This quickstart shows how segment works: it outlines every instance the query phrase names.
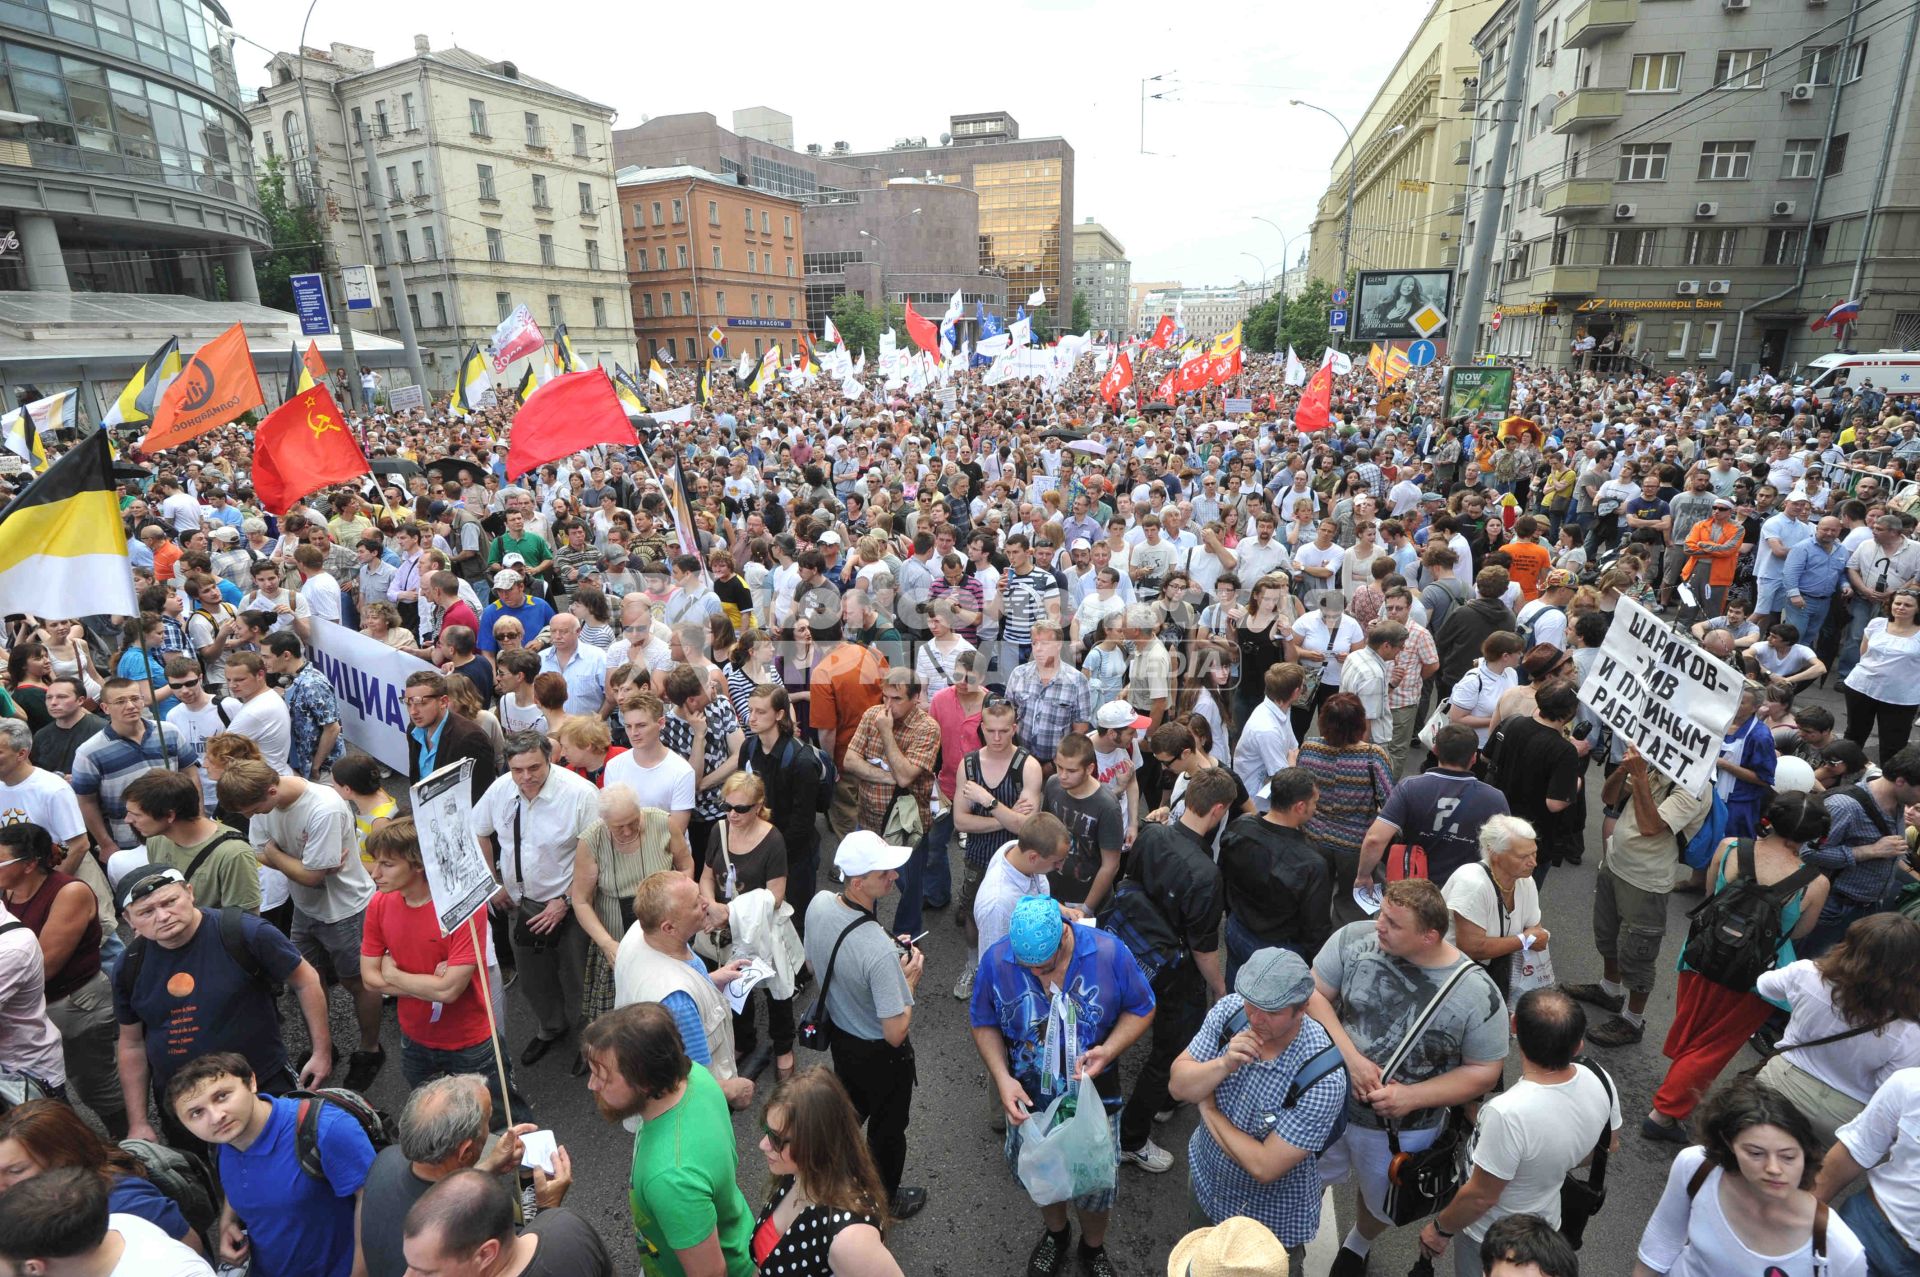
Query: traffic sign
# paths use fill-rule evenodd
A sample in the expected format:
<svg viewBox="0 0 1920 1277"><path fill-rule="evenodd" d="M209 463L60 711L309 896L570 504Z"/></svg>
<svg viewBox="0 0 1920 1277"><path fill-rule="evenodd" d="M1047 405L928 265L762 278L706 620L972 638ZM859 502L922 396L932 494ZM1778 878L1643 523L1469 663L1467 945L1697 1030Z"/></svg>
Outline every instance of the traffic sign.
<svg viewBox="0 0 1920 1277"><path fill-rule="evenodd" d="M1410 325L1423 337L1430 337L1444 325L1446 321L1443 313L1435 306L1429 304L1424 306L1410 317Z"/></svg>
<svg viewBox="0 0 1920 1277"><path fill-rule="evenodd" d="M1330 331L1343 331L1347 328L1348 312L1343 309L1334 309L1330 312L1329 323Z"/></svg>
<svg viewBox="0 0 1920 1277"><path fill-rule="evenodd" d="M1407 357L1410 365L1414 367L1423 367L1433 364L1437 357L1437 349L1434 342L1423 339L1410 344L1407 351Z"/></svg>
<svg viewBox="0 0 1920 1277"><path fill-rule="evenodd" d="M1349 299L1349 292L1345 287L1333 290L1331 297L1331 304L1336 307L1345 307Z"/></svg>
<svg viewBox="0 0 1920 1277"><path fill-rule="evenodd" d="M320 272L294 274L288 277L296 313L299 319L302 335L315 336L330 333L332 328L324 279Z"/></svg>

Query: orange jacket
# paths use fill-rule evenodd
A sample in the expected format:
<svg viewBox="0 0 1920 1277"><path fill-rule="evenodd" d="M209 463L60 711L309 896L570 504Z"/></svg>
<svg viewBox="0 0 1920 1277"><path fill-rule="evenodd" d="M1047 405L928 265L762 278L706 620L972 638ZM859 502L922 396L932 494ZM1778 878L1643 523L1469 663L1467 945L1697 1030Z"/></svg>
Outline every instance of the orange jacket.
<svg viewBox="0 0 1920 1277"><path fill-rule="evenodd" d="M1709 586L1726 587L1733 583L1744 525L1733 519L1722 524L1710 518L1697 522L1684 542L1691 553L1683 569L1682 580L1690 577L1703 554L1710 562Z"/></svg>

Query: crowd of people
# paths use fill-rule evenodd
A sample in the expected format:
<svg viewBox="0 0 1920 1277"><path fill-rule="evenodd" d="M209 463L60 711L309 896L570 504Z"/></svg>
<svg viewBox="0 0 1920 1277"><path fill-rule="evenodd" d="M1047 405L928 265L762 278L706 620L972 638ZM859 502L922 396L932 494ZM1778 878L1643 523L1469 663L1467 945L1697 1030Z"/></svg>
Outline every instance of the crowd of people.
<svg viewBox="0 0 1920 1277"><path fill-rule="evenodd" d="M185 1276L250 1262L258 1277L612 1274L632 1247L648 1275L899 1274L889 1237L930 1205L924 1138L909 1157L930 913L951 918L969 955L954 975L1007 1170L1039 1212L1028 1277L1140 1271L1106 1246L1120 1189L1179 1168L1189 1207L1170 1273L1305 1272L1328 1186L1351 1185L1352 1216L1329 1272L1354 1277L1390 1229L1457 1274L1570 1277L1623 1130L1675 1154L1635 1274L1920 1274L1920 745L1920 548L1905 470L1920 453L1915 406L1867 385L1818 399L1762 373L1523 372L1507 423L1442 419L1439 382L1343 377L1331 429L1300 433L1280 366L1249 360L1234 417L1217 392L1107 406L1094 356L1054 388L960 374L948 399L875 381L863 399L802 377L761 398L726 385L687 422L507 478L512 410L367 412L353 421L381 476L311 494L282 516L258 508L240 426L170 450L121 491L137 616L9 617L0 754L0 1266L19 1273ZM1623 597L1656 611L1748 678L1704 793L1680 787L1579 699ZM609 1238L563 1204L583 1166L547 1140L517 1082L553 1056L633 1138L625 1235ZM403 690L411 765L400 775L351 738L315 648L338 625L420 659ZM408 787L454 763L470 763L470 829L496 879L485 913L443 935ZM1590 919L1545 916L1540 885L1592 857L1597 982L1559 980L1553 936ZM1624 1096L1597 1053L1640 1045L1663 964L1678 990L1658 1091ZM391 1017L408 1099L395 1116L367 1104ZM1667 943L1672 896L1699 897L1684 943ZM1198 1118L1184 1149L1154 1134L1183 1105ZM764 1158L771 1194L747 1200L741 1158ZM737 1144L732 1113L757 1111L757 1148ZM1764 1066L1723 1078L1750 1042Z"/></svg>

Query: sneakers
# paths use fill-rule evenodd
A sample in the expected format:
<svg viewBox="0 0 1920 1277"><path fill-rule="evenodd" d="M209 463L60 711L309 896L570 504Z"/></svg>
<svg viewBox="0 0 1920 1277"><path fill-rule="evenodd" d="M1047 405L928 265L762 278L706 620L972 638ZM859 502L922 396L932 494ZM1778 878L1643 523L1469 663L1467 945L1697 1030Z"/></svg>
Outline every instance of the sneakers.
<svg viewBox="0 0 1920 1277"><path fill-rule="evenodd" d="M1116 1271L1109 1259L1104 1246L1096 1249L1090 1249L1083 1243L1076 1248L1077 1270L1086 1277L1117 1277Z"/></svg>
<svg viewBox="0 0 1920 1277"><path fill-rule="evenodd" d="M384 1048L371 1051L354 1051L349 1058L349 1067L343 1083L343 1088L362 1093L370 1086L384 1064L386 1058Z"/></svg>
<svg viewBox="0 0 1920 1277"><path fill-rule="evenodd" d="M1637 1025L1618 1014L1586 1032L1586 1040L1590 1043L1607 1047L1615 1047L1639 1043L1645 1035L1644 1023Z"/></svg>
<svg viewBox="0 0 1920 1277"><path fill-rule="evenodd" d="M1069 1228L1057 1233L1045 1231L1030 1253L1026 1277L1057 1277L1065 1268L1072 1233Z"/></svg>
<svg viewBox="0 0 1920 1277"><path fill-rule="evenodd" d="M1148 1172L1157 1174L1166 1172L1175 1164L1173 1154L1157 1145L1149 1138L1140 1148L1131 1150L1122 1149L1120 1155L1122 1161L1130 1163Z"/></svg>
<svg viewBox="0 0 1920 1277"><path fill-rule="evenodd" d="M1660 1123L1650 1117L1643 1118L1640 1129L1643 1137L1652 1141L1667 1142L1684 1145L1691 1143L1691 1137L1683 1123Z"/></svg>
<svg viewBox="0 0 1920 1277"><path fill-rule="evenodd" d="M1596 1006L1616 1014L1622 1010L1625 1004L1624 995L1609 994L1599 983L1572 983L1561 986L1564 992L1576 1000Z"/></svg>
<svg viewBox="0 0 1920 1277"><path fill-rule="evenodd" d="M953 997L960 1000L966 1000L971 997L975 976L975 968L969 964L963 971L954 984L952 991Z"/></svg>
<svg viewBox="0 0 1920 1277"><path fill-rule="evenodd" d="M1161 1125L1172 1119L1179 1112L1180 1104L1176 1103L1163 1110L1155 1111L1152 1121L1156 1125Z"/></svg>
<svg viewBox="0 0 1920 1277"><path fill-rule="evenodd" d="M905 1220L919 1213L927 1203L928 1193L924 1187L904 1186L896 1190L890 1203L892 1216L896 1220Z"/></svg>

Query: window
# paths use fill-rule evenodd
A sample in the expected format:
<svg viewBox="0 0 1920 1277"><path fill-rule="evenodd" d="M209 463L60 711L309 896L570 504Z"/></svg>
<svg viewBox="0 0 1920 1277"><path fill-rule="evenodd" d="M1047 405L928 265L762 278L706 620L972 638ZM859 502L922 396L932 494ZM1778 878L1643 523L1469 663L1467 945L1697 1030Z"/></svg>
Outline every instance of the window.
<svg viewBox="0 0 1920 1277"><path fill-rule="evenodd" d="M488 260L496 263L505 261L502 231L498 228L489 227L485 230L487 253Z"/></svg>
<svg viewBox="0 0 1920 1277"><path fill-rule="evenodd" d="M750 232L753 228L753 210L750 208L743 208L745 228Z"/></svg>
<svg viewBox="0 0 1920 1277"><path fill-rule="evenodd" d="M541 265L551 267L556 265L555 242L551 234L540 234L538 238Z"/></svg>
<svg viewBox="0 0 1920 1277"><path fill-rule="evenodd" d="M1687 231L1685 263L1691 266L1717 265L1724 266L1732 264L1738 233L1734 228L1712 229L1697 228Z"/></svg>
<svg viewBox="0 0 1920 1277"><path fill-rule="evenodd" d="M765 298L765 302L766 314L771 318L775 313L775 299L773 295L769 294Z"/></svg>
<svg viewBox="0 0 1920 1277"><path fill-rule="evenodd" d="M785 256L785 274L789 277L794 276L794 259L791 255Z"/></svg>
<svg viewBox="0 0 1920 1277"><path fill-rule="evenodd" d="M773 259L773 255L769 252L762 255L762 273L771 274L771 268Z"/></svg>
<svg viewBox="0 0 1920 1277"><path fill-rule="evenodd" d="M654 314L653 299L651 293L642 293L639 298L640 302L640 313L642 318L652 318Z"/></svg>
<svg viewBox="0 0 1920 1277"><path fill-rule="evenodd" d="M1607 234L1605 264L1611 266L1653 266L1657 232L1651 229L1609 230Z"/></svg>
<svg viewBox="0 0 1920 1277"><path fill-rule="evenodd" d="M1721 331L1723 326L1721 321L1706 321L1701 324L1701 333L1695 352L1698 358L1710 358L1716 356Z"/></svg>
<svg viewBox="0 0 1920 1277"><path fill-rule="evenodd" d="M787 299L787 305L788 319L793 320L797 319L797 301L796 297L789 295Z"/></svg>
<svg viewBox="0 0 1920 1277"><path fill-rule="evenodd" d="M685 358L689 365L698 362L699 356L695 338L688 337L684 339L685 347Z"/></svg>
<svg viewBox="0 0 1920 1277"><path fill-rule="evenodd" d="M717 290L715 293L715 307L717 315L721 316L725 316L726 312L726 295L724 291Z"/></svg>
<svg viewBox="0 0 1920 1277"><path fill-rule="evenodd" d="M607 323L606 301L603 297L595 296L592 300L592 312L594 326L604 328Z"/></svg>
<svg viewBox="0 0 1920 1277"><path fill-rule="evenodd" d="M448 315L445 296L443 292L435 291L432 295L432 303L435 327L444 328L448 326Z"/></svg>
<svg viewBox="0 0 1920 1277"><path fill-rule="evenodd" d="M409 316L413 326L417 329L423 327L421 311L418 297L410 293L407 298Z"/></svg>
<svg viewBox="0 0 1920 1277"><path fill-rule="evenodd" d="M656 251L657 253L657 269L664 271L668 269L668 252L666 246L659 246Z"/></svg>
<svg viewBox="0 0 1920 1277"><path fill-rule="evenodd" d="M423 197L427 196L426 175L426 164L424 160L414 160L412 164L413 192L416 197Z"/></svg>
<svg viewBox="0 0 1920 1277"><path fill-rule="evenodd" d="M676 261L679 269L686 269L690 266L689 255L689 247L685 244L676 245Z"/></svg>
<svg viewBox="0 0 1920 1277"><path fill-rule="evenodd" d="M547 177L542 174L536 173L531 175L532 189L532 207L537 210L545 210L549 209Z"/></svg>
<svg viewBox="0 0 1920 1277"><path fill-rule="evenodd" d="M361 183L366 200L370 203L373 198L371 169L361 169Z"/></svg>
<svg viewBox="0 0 1920 1277"><path fill-rule="evenodd" d="M1635 55L1632 60L1627 90L1634 93L1678 92L1679 88L1683 54L1674 52Z"/></svg>
<svg viewBox="0 0 1920 1277"><path fill-rule="evenodd" d="M1689 321L1680 321L1673 324L1667 357L1671 359L1680 359L1686 356L1688 342L1693 324Z"/></svg>
<svg viewBox="0 0 1920 1277"><path fill-rule="evenodd" d="M1622 145L1618 165L1617 180L1622 181L1662 181L1666 179L1668 162L1671 148L1669 143L1638 143Z"/></svg>
<svg viewBox="0 0 1920 1277"><path fill-rule="evenodd" d="M758 269L757 264L758 258L756 252L750 250L747 255L748 263L747 269L749 273L753 273Z"/></svg>
<svg viewBox="0 0 1920 1277"><path fill-rule="evenodd" d="M661 314L665 316L671 316L673 313L673 304L672 306L673 295L669 292L664 292L660 295L661 301Z"/></svg>
<svg viewBox="0 0 1920 1277"><path fill-rule="evenodd" d="M390 202L399 202L401 198L401 188L397 168L393 166L387 166L385 169L386 181Z"/></svg>
<svg viewBox="0 0 1920 1277"><path fill-rule="evenodd" d="M1708 142L1703 144L1698 175L1699 180L1741 180L1750 177L1753 142Z"/></svg>
<svg viewBox="0 0 1920 1277"><path fill-rule="evenodd" d="M1837 175L1843 170L1847 152L1849 134L1842 133L1833 135L1828 145L1824 167L1824 176L1831 177Z"/></svg>
<svg viewBox="0 0 1920 1277"><path fill-rule="evenodd" d="M550 322L551 326L557 329L564 321L560 294L548 294L546 299Z"/></svg>
<svg viewBox="0 0 1920 1277"><path fill-rule="evenodd" d="M1808 257L1810 261L1819 261L1823 259L1830 238L1831 224L1823 224L1813 227L1809 240L1808 249Z"/></svg>
<svg viewBox="0 0 1920 1277"><path fill-rule="evenodd" d="M380 138L389 138L391 134L387 100L375 100L374 111L377 133Z"/></svg>
<svg viewBox="0 0 1920 1277"><path fill-rule="evenodd" d="M723 264L723 256L722 247L718 245L714 245L711 249L712 267L715 271L724 269Z"/></svg>
<svg viewBox="0 0 1920 1277"><path fill-rule="evenodd" d="M589 155L587 132L585 124L573 123L571 129L573 148L573 153L576 157L585 158ZM602 301L601 308L605 307Z"/></svg>
<svg viewBox="0 0 1920 1277"><path fill-rule="evenodd" d="M1784 228L1769 229L1763 256L1763 264L1774 266L1794 265L1799 261L1803 239L1803 229L1798 227Z"/></svg>
<svg viewBox="0 0 1920 1277"><path fill-rule="evenodd" d="M498 320L504 320L510 316L514 308L510 293L502 291L496 291L496 305Z"/></svg>
<svg viewBox="0 0 1920 1277"><path fill-rule="evenodd" d="M1537 135L1541 129L1541 108L1536 104L1529 108L1526 137L1531 138Z"/></svg>
<svg viewBox="0 0 1920 1277"><path fill-rule="evenodd" d="M1816 85L1829 85L1833 83L1836 65L1840 60L1841 48L1837 45L1806 49L1801 58L1799 78L1801 82Z"/></svg>
<svg viewBox="0 0 1920 1277"><path fill-rule="evenodd" d="M717 226L720 225L720 218L717 201L708 201L708 221L709 225Z"/></svg>
<svg viewBox="0 0 1920 1277"><path fill-rule="evenodd" d="M581 182L576 185L579 202L579 211L582 216L594 216L596 212L592 184L588 182Z"/></svg>
<svg viewBox="0 0 1920 1277"><path fill-rule="evenodd" d="M762 210L760 215L761 223L761 230L763 234L771 234L771 223L770 214L767 210Z"/></svg>
<svg viewBox="0 0 1920 1277"><path fill-rule="evenodd" d="M588 269L597 271L601 267L599 246L596 239L586 239L585 247Z"/></svg>
<svg viewBox="0 0 1920 1277"><path fill-rule="evenodd" d="M1816 138L1802 139L1789 139L1785 145L1781 175L1782 179L1806 179L1814 176L1822 141Z"/></svg>
<svg viewBox="0 0 1920 1277"><path fill-rule="evenodd" d="M672 219L674 224L683 224L685 220L684 200L676 199L672 201Z"/></svg>
<svg viewBox="0 0 1920 1277"><path fill-rule="evenodd" d="M436 232L434 226L421 227L423 246L423 253L425 260L432 261L437 260L438 256Z"/></svg>
<svg viewBox="0 0 1920 1277"><path fill-rule="evenodd" d="M1861 78L1867 61L1868 41L1862 40L1853 45L1848 51L1842 79L1844 83L1851 83Z"/></svg>
<svg viewBox="0 0 1920 1277"><path fill-rule="evenodd" d="M1721 90L1759 89L1763 87L1766 60L1771 50L1759 49L1720 51L1716 64L1714 88Z"/></svg>
<svg viewBox="0 0 1920 1277"><path fill-rule="evenodd" d="M664 224L663 213L663 205L657 201L651 203L651 224L657 227Z"/></svg>
<svg viewBox="0 0 1920 1277"><path fill-rule="evenodd" d="M478 199L489 202L498 202L495 184L493 167L489 165L477 165Z"/></svg>
<svg viewBox="0 0 1920 1277"><path fill-rule="evenodd" d="M470 132L479 137L490 137L486 105L484 101L479 99L468 99Z"/></svg>
<svg viewBox="0 0 1920 1277"><path fill-rule="evenodd" d="M403 126L406 130L411 131L418 127L415 107L414 94L405 92L401 97Z"/></svg>
<svg viewBox="0 0 1920 1277"><path fill-rule="evenodd" d="M524 112L523 116L525 132L525 143L529 148L544 149L545 145L543 132L540 123L539 115L534 112Z"/></svg>
<svg viewBox="0 0 1920 1277"><path fill-rule="evenodd" d="M684 315L691 315L694 313L693 304L693 296L691 290L683 290L681 293L681 313Z"/></svg>
<svg viewBox="0 0 1920 1277"><path fill-rule="evenodd" d="M383 267L387 264L387 251L385 237L377 233L372 238L372 246L374 250L375 265Z"/></svg>
<svg viewBox="0 0 1920 1277"><path fill-rule="evenodd" d="M783 219L783 235L787 238L791 238L794 232L793 227L793 217L790 215L785 215Z"/></svg>
<svg viewBox="0 0 1920 1277"><path fill-rule="evenodd" d="M751 315L754 317L760 317L760 299L758 294L750 294L750 299Z"/></svg>

